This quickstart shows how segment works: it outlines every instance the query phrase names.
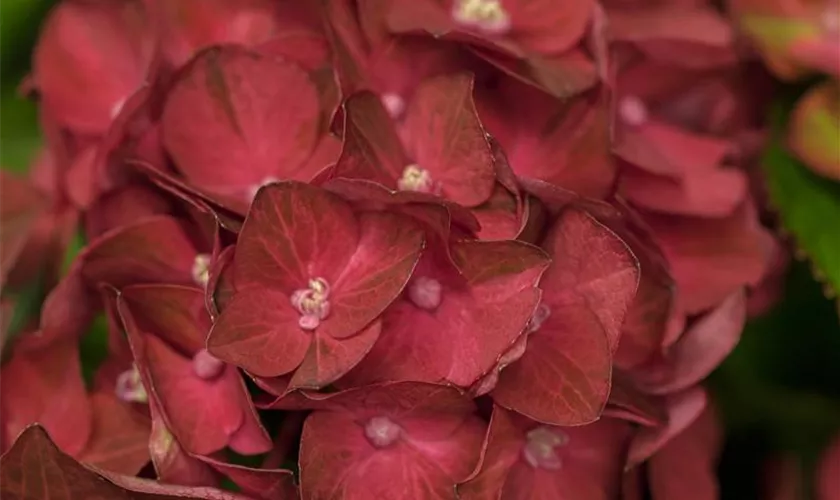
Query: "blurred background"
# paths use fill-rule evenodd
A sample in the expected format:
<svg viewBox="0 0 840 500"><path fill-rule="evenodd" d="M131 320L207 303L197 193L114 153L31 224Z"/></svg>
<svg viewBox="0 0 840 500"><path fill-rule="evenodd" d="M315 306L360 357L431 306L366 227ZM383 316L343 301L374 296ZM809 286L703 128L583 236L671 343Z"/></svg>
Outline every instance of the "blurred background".
<svg viewBox="0 0 840 500"><path fill-rule="evenodd" d="M808 263L797 258L787 272L784 299L773 310L749 324L741 342L733 354L712 377L711 385L726 425L726 444L719 468L722 485L722 498L736 500L798 498L798 494L779 496L785 488L809 490L817 459L830 438L840 431L840 325L838 321L837 300L814 279ZM17 88L29 69L31 53L42 19L53 2L46 0L3 0L0 9L0 84L0 163L4 169L24 171L36 152L40 142L35 104L18 98ZM765 159L768 164L794 161L773 147ZM784 108L799 90L792 88L777 106ZM83 357L97 357L98 345L83 348Z"/></svg>

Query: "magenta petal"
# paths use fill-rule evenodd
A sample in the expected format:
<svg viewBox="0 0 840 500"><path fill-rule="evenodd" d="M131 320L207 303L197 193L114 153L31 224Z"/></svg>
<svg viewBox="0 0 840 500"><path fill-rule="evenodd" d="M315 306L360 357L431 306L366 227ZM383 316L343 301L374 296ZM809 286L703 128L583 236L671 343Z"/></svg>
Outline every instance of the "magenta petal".
<svg viewBox="0 0 840 500"><path fill-rule="evenodd" d="M469 207L478 205L489 198L493 190L495 177L492 152L484 130L479 120L472 95L474 78L464 75L431 78L420 85L417 89L407 112L405 127L407 134L407 150L416 164L430 173L434 182L440 182L443 196L458 203Z"/></svg>
<svg viewBox="0 0 840 500"><path fill-rule="evenodd" d="M392 189L396 188L397 182L404 168L408 163L407 158L393 122L383 105L379 96L365 90L351 96L344 102L344 137L343 148L335 167L334 176L339 177L374 181Z"/></svg>
<svg viewBox="0 0 840 500"><path fill-rule="evenodd" d="M256 286L269 288L290 295L297 289L305 288L310 279L323 278L334 287L336 280L351 258L360 236L358 224L349 206L335 195L313 186L295 182L284 182L267 186L258 192L241 232L234 259L234 271L239 291Z"/></svg>
<svg viewBox="0 0 840 500"><path fill-rule="evenodd" d="M249 189L257 187L267 178L289 178L308 158L316 144L319 118L318 97L314 86L303 69L284 61L254 53L239 47L209 49L192 62L168 96L162 119L162 133L164 144L182 173L197 187L222 194L245 196Z"/></svg>
<svg viewBox="0 0 840 500"><path fill-rule="evenodd" d="M287 295L265 290L251 290L237 293L216 321L207 340L207 346L210 353L219 358L260 376L271 377L290 373L300 365L312 341L312 334L301 329L299 325L300 314L293 308Z"/></svg>
<svg viewBox="0 0 840 500"><path fill-rule="evenodd" d="M537 421L558 425L578 425L594 421L600 414L606 403L609 390L611 373L610 350L606 335L594 313L576 306L552 307L551 314L538 330L529 336L526 350L522 357L502 371L497 384L491 395L498 405L517 411Z"/></svg>
<svg viewBox="0 0 840 500"><path fill-rule="evenodd" d="M381 329L381 322L377 320L355 335L338 340L328 335L318 328L314 333L314 337L302 362L295 372L289 384L288 389L319 389L333 382L353 368L369 352L380 335Z"/></svg>
<svg viewBox="0 0 840 500"><path fill-rule="evenodd" d="M420 253L424 245L424 236L422 231L408 219L390 214L380 213L364 213L359 216L360 237L354 253L334 284L329 315L318 332L339 339L355 334L372 321L394 301L405 286L420 257Z"/></svg>
<svg viewBox="0 0 840 500"><path fill-rule="evenodd" d="M536 284L548 265L545 255L535 247L515 241L492 242L464 241L452 245L452 252L459 275L467 281L461 284L452 281L445 272L426 274L433 267L427 265L418 270L415 279L424 278L437 280L442 288L440 303L433 311L422 310L407 300L399 302L385 314L383 335L370 354L349 377L349 382L355 384L394 380L444 381L462 387L469 387L492 369L506 351L519 339L536 307L540 296Z"/></svg>
<svg viewBox="0 0 840 500"><path fill-rule="evenodd" d="M635 296L639 280L639 263L627 245L612 231L582 210L570 209L561 215L543 244L554 261L546 273L544 280L544 303L550 307L579 308L586 309L597 318L607 336L611 350L615 352L620 336L620 331L625 315Z"/></svg>
<svg viewBox="0 0 840 500"><path fill-rule="evenodd" d="M227 446L229 437L241 427L244 417L242 408L233 403L237 401L239 394L238 375L234 367L227 367L222 376L211 381L201 379L194 374L191 359L182 357L158 338L150 335L145 338L147 365L153 387L159 398L162 410L179 441L187 451L198 454L209 454Z"/></svg>

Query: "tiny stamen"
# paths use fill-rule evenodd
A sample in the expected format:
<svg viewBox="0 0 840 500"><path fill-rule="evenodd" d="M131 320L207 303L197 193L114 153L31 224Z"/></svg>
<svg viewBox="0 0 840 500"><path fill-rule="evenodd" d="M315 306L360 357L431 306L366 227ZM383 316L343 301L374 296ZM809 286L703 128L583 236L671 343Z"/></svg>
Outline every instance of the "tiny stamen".
<svg viewBox="0 0 840 500"><path fill-rule="evenodd" d="M539 468L551 470L557 470L562 466L562 462L557 453L556 448L567 444L569 440L568 436L560 430L551 428L547 426L540 426L529 431L526 436L527 441L523 448L523 456L526 462L535 468Z"/></svg>
<svg viewBox="0 0 840 500"><path fill-rule="evenodd" d="M406 105L405 101L402 97L395 93L385 93L381 95L381 101L391 117L397 119L401 117L405 111Z"/></svg>
<svg viewBox="0 0 840 500"><path fill-rule="evenodd" d="M206 286L209 280L209 270L211 258L209 254L201 253L196 255L192 268L192 277L195 283L203 287Z"/></svg>
<svg viewBox="0 0 840 500"><path fill-rule="evenodd" d="M329 315L330 309L330 304L328 299L330 294L330 285L322 278L315 278L309 280L307 288L296 290L291 297L291 303L300 314L299 325L302 329L310 331L316 329L325 318Z"/></svg>
<svg viewBox="0 0 840 500"><path fill-rule="evenodd" d="M618 113L624 123L631 126L640 126L647 122L649 115L648 109L645 103L638 97L630 95L622 98L619 103Z"/></svg>
<svg viewBox="0 0 840 500"><path fill-rule="evenodd" d="M131 369L127 370L119 375L116 382L115 393L118 398L125 402L148 403L148 394L144 386L138 369L136 365L132 365Z"/></svg>
<svg viewBox="0 0 840 500"><path fill-rule="evenodd" d="M377 448L382 448L390 446L399 439L402 433L402 428L388 417L381 416L371 418L367 423L364 428L365 435L371 444Z"/></svg>
<svg viewBox="0 0 840 500"><path fill-rule="evenodd" d="M225 363L212 355L206 350L206 349L202 349L197 352L193 358L193 371L198 377L204 380L212 380L217 378L221 375L225 368Z"/></svg>
<svg viewBox="0 0 840 500"><path fill-rule="evenodd" d="M407 294L412 303L419 308L429 311L436 309L440 305L442 298L442 285L435 279L423 276L418 276L411 281L408 287Z"/></svg>
<svg viewBox="0 0 840 500"><path fill-rule="evenodd" d="M503 34L509 31L511 27L511 21L509 15L502 5L500 0L456 0L452 12L453 19L457 22L463 25L479 29L489 34Z"/></svg>
<svg viewBox="0 0 840 500"><path fill-rule="evenodd" d="M398 189L402 191L411 191L429 193L436 193L437 187L430 174L427 170L420 168L416 163L405 167L401 177L398 181Z"/></svg>

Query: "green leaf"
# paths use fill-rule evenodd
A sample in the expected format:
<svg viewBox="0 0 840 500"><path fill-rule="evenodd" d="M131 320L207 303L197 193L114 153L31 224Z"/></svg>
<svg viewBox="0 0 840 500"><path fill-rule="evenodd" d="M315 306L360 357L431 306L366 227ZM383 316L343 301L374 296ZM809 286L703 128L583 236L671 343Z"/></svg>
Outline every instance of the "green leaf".
<svg viewBox="0 0 840 500"><path fill-rule="evenodd" d="M783 131L788 118L790 107L780 107L775 114L775 134L771 145L766 153L763 161L769 193L774 206L779 212L783 226L793 235L798 246L812 262L820 279L828 284L836 291L840 291L840 183L825 179L813 173L785 149Z"/></svg>

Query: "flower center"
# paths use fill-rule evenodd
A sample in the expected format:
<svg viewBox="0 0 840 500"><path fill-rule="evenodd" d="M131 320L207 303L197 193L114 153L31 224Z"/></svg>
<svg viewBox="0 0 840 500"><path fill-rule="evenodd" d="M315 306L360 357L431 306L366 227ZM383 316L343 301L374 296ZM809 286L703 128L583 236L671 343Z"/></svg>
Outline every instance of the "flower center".
<svg viewBox="0 0 840 500"><path fill-rule="evenodd" d="M148 394L142 382L139 371L136 365L132 365L131 369L127 370L119 375L116 382L115 393L119 399L126 402L147 403L149 399Z"/></svg>
<svg viewBox="0 0 840 500"><path fill-rule="evenodd" d="M205 349L202 349L197 352L193 358L193 370L196 376L204 380L210 381L219 377L225 369L225 363L212 355Z"/></svg>
<svg viewBox="0 0 840 500"><path fill-rule="evenodd" d="M208 254L201 253L196 255L191 271L194 282L202 287L207 285L209 278L209 271L211 256Z"/></svg>
<svg viewBox="0 0 840 500"><path fill-rule="evenodd" d="M391 117L395 119L401 117L406 107L405 100L396 93L383 93L380 98L383 105Z"/></svg>
<svg viewBox="0 0 840 500"><path fill-rule="evenodd" d="M387 417L381 416L371 418L367 423L364 428L365 435L371 444L377 448L383 448L391 445L402 435L402 428L397 424Z"/></svg>
<svg viewBox="0 0 840 500"><path fill-rule="evenodd" d="M305 330L313 330L317 328L322 320L326 318L329 314L330 308L329 298L330 290L329 284L322 278L309 279L308 287L303 289L296 290L291 297L291 303L301 315L299 322L299 326Z"/></svg>
<svg viewBox="0 0 840 500"><path fill-rule="evenodd" d="M535 468L541 468L551 470L556 470L560 468L562 464L560 457L557 455L556 448L567 444L569 440L568 436L564 433L558 430L545 426L540 426L529 431L526 436L526 442L522 451L525 461Z"/></svg>
<svg viewBox="0 0 840 500"><path fill-rule="evenodd" d="M401 177L398 181L398 189L402 191L411 191L427 193L434 193L438 190L436 183L432 178L429 172L415 164L412 164L405 167Z"/></svg>
<svg viewBox="0 0 840 500"><path fill-rule="evenodd" d="M442 285L435 279L423 276L418 276L413 279L409 285L407 292L409 298L414 305L421 309L431 311L435 309L440 305L442 298Z"/></svg>
<svg viewBox="0 0 840 500"><path fill-rule="evenodd" d="M541 302L538 306L531 318L528 324L527 329L527 333L533 333L539 330L544 322L550 317L551 312L549 307L545 304Z"/></svg>
<svg viewBox="0 0 840 500"><path fill-rule="evenodd" d="M630 95L622 98L619 104L618 113L624 123L631 126L640 126L647 122L649 116L648 109L644 102L640 98Z"/></svg>
<svg viewBox="0 0 840 500"><path fill-rule="evenodd" d="M453 19L457 22L463 25L479 29L490 34L503 34L509 31L511 27L510 17L503 7L500 0L455 0L452 12Z"/></svg>

